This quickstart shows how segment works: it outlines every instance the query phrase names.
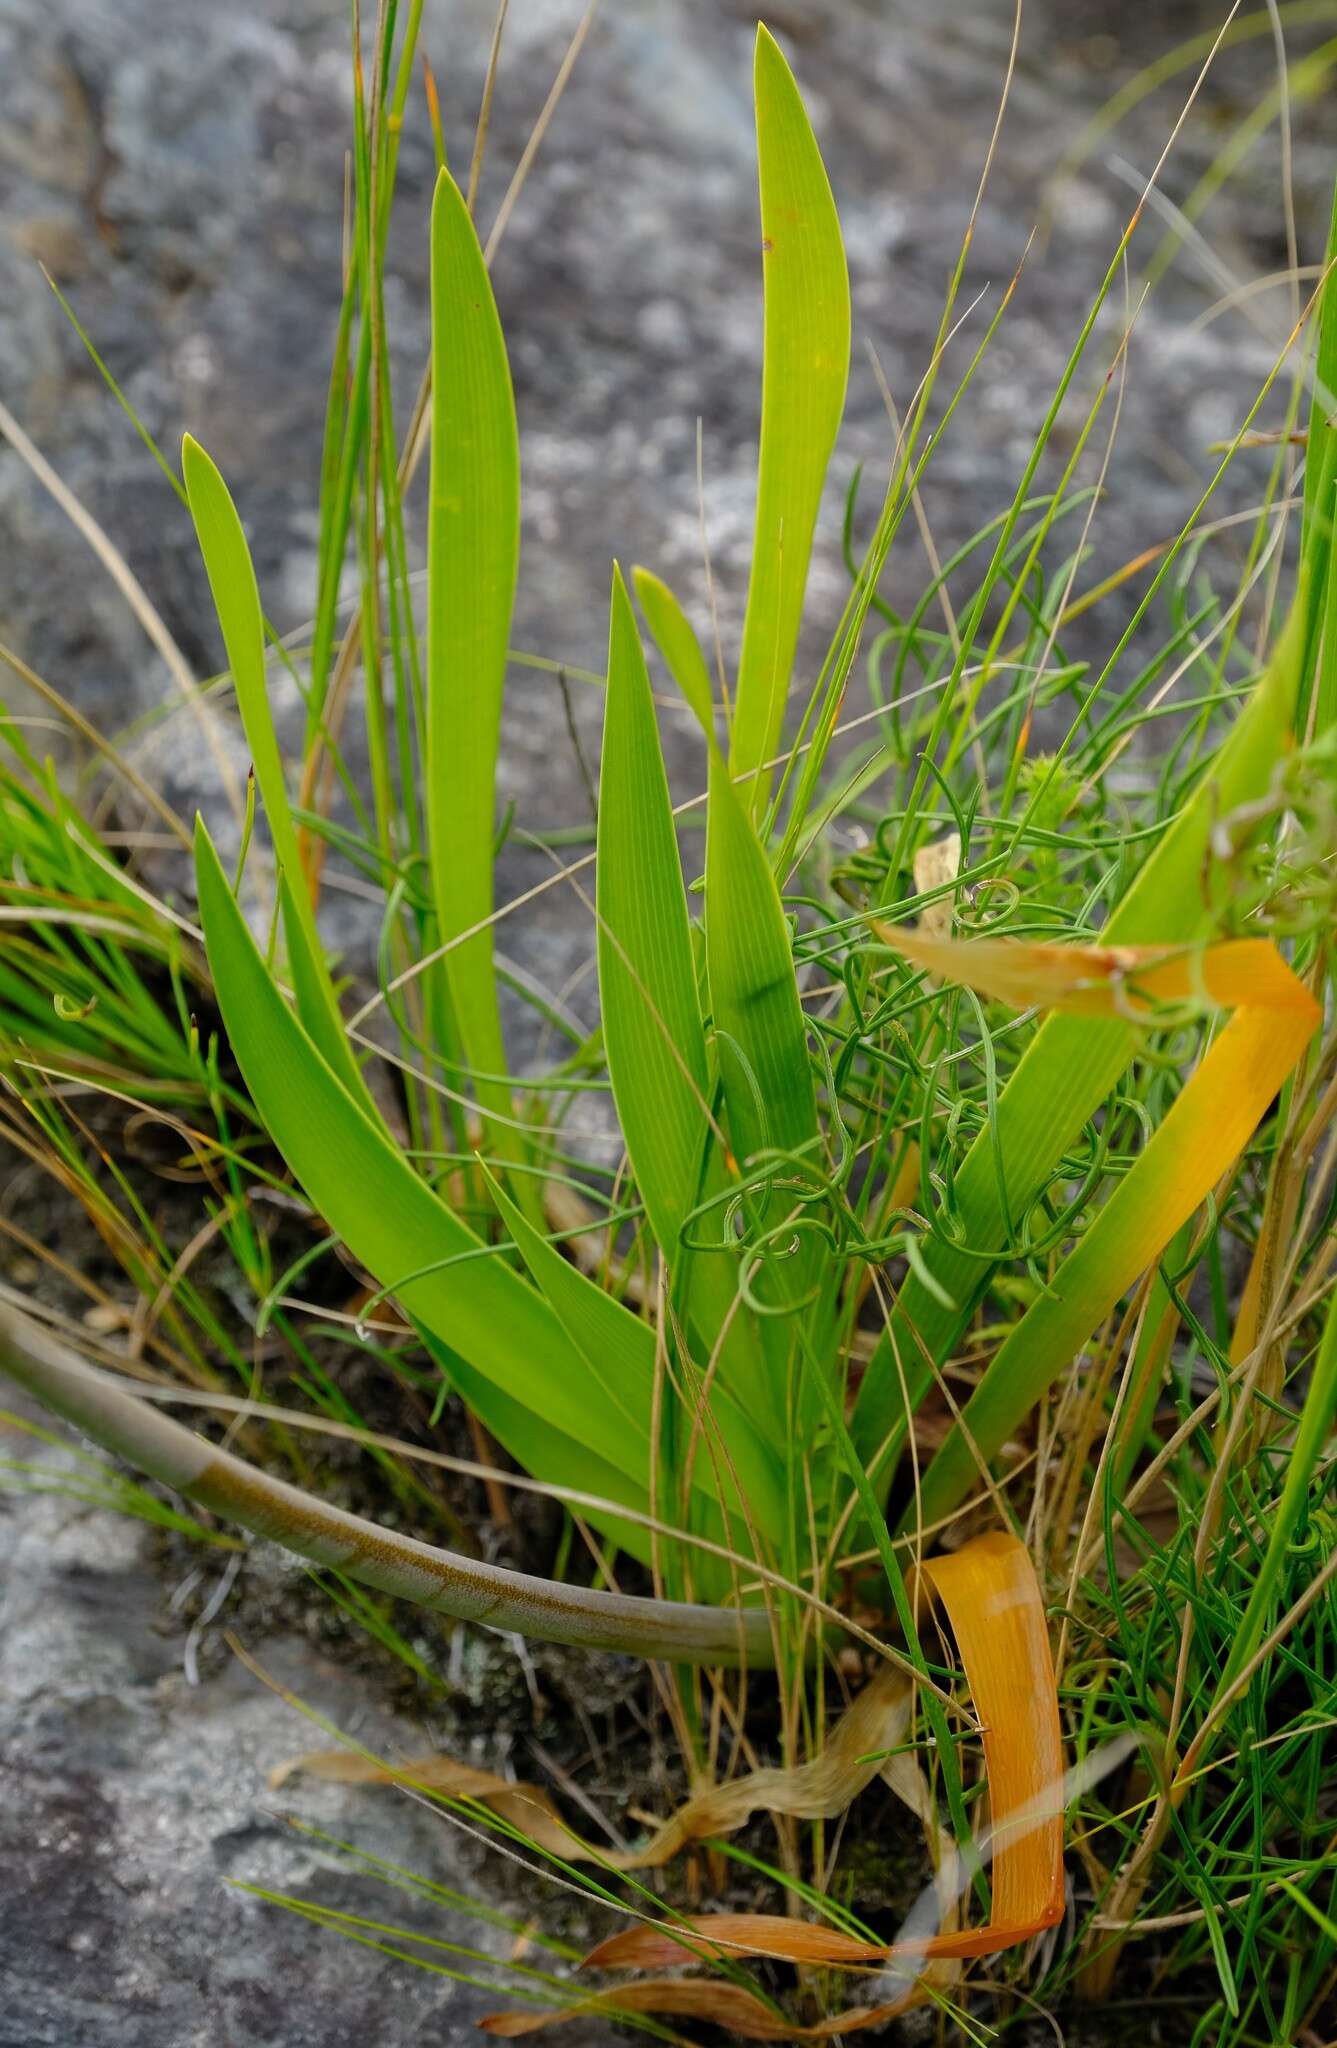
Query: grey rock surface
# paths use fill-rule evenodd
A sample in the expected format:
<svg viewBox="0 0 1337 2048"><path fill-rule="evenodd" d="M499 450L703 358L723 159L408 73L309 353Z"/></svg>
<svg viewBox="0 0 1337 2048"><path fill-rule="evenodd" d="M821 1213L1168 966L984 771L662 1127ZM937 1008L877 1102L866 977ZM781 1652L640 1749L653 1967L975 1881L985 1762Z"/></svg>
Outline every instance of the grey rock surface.
<svg viewBox="0 0 1337 2048"><path fill-rule="evenodd" d="M269 614L295 628L312 606L320 429L340 276L342 178L350 115L346 8L337 0L55 0L0 0L0 359L4 398L130 559L197 673L211 674L221 655L188 520L92 369L36 265L44 260L168 457L189 427L221 462L248 522ZM603 7L499 252L494 273L518 390L526 503L517 646L598 670L613 556L665 572L706 628L694 443L702 421L706 523L725 648L735 651L745 588L759 404L760 276L750 103L751 8L736 0L621 0ZM868 512L892 442L869 348L904 408L926 364L992 126L1012 28L1009 0L946 9L930 0L797 0L776 15L823 142L849 245L857 332L850 402L810 589L809 677L847 589L837 544L840 500L856 461L868 467ZM992 182L975 229L962 304L984 295L944 371L958 370L1047 210L1008 317L928 478L924 507L943 553L1007 503L1081 317L1184 99L1191 73L1153 93L1056 193L1052 174L1083 125L1138 64L1218 21L1213 4L1140 10L1031 0ZM1189 326L1226 288L1286 261L1274 133L1250 153L1192 249L1139 315L1117 448L1092 542L1110 565L1175 529L1285 335L1286 294L1273 288L1206 326ZM65 519L12 457L0 452L0 632L86 711L118 729L164 699L162 666ZM581 0L514 0L478 213L491 222L579 14ZM580 818L585 801L552 679L520 669L512 676L502 788L534 825ZM389 308L399 397L406 404L425 358L430 143L418 98L403 143ZM1258 38L1221 58L1165 169L1163 192L1182 200L1269 79L1269 45ZM424 26L456 163L468 156L494 0L427 8ZM1319 112L1295 114L1296 197L1303 254L1321 249L1329 180ZM154 770L180 806L222 816L215 775L193 729L176 719ZM551 895L523 941L539 973L571 968L574 903ZM924 558L908 525L888 576L892 597L922 588ZM667 716L682 786L702 777L686 714ZM1076 381L1077 415L1103 374L1121 313L1112 307L1105 338ZM510 892L542 873L542 859L512 844L500 880ZM576 707L587 742L597 747L597 691ZM1137 246L1149 255L1162 229L1151 219Z"/></svg>
<svg viewBox="0 0 1337 2048"><path fill-rule="evenodd" d="M222 1647L219 1628L239 1618L273 1680L378 1755L396 1759L434 1747L433 1732L387 1704L385 1681L353 1668L293 1624L303 1575L283 1553L262 1544L243 1554L196 1548L165 1574L160 1547L144 1524L82 1503L62 1490L80 1477L73 1459L0 1422L0 1458L37 1459L42 1491L0 1494L0 2048L342 2048L349 2042L412 2048L470 2039L481 2014L515 2007L508 1988L488 1990L489 1961L511 1951L515 1935L469 1912L392 1888L288 1823L288 1814L519 1923L531 1917L536 1893L520 1901L514 1868L410 1797L300 1780L271 1793L266 1773L281 1761L330 1741ZM516 1652L498 1638L473 1638L453 1689L453 1753L504 1768L505 1733L480 1703ZM237 1886L257 1887L478 1952L478 1960L425 1946L411 1952L479 1980L476 1989L343 1938ZM268 1598L286 1601L288 1625L258 1630L255 1618ZM572 2029L573 2048L585 2048L596 2036Z"/></svg>
<svg viewBox="0 0 1337 2048"><path fill-rule="evenodd" d="M187 517L93 371L36 266L47 264L149 429L170 453L187 427L216 454L244 510L270 615L296 626L312 603L320 426L339 284L341 191L350 102L343 0L0 0L0 395L123 550L199 675L221 659ZM468 2038L475 2014L495 2002L336 1939L225 1886L230 1876L376 1916L386 1896L275 1820L262 1771L309 1739L290 1711L231 1661L207 1659L192 1687L151 1542L134 1524L23 1495L0 1517L0 2048L407 2048ZM598 669L611 557L651 563L706 622L694 467L697 417L703 422L707 529L726 647L741 622L759 400L760 285L749 98L751 9L717 0L607 0L495 265L522 423L527 523L516 644ZM826 153L849 242L858 337L849 412L810 593L814 620L830 627L846 590L835 540L840 494L858 460L876 477L891 443L866 341L904 406L924 367L991 127L1012 25L1006 0L788 0L772 15L795 61ZM1141 315L1097 547L1107 563L1175 530L1287 326L1284 292L1195 327L1224 288L1284 264L1276 135L1268 136L1203 223L1210 247L1167 278ZM1064 187L997 343L929 481L926 510L944 552L1007 501L1081 316L1183 99L1183 83L1157 91ZM1011 110L969 260L965 297L1000 291L1017 266L1063 149L1136 65L1218 21L1214 5L1120 8L1108 0L1028 3ZM166 676L111 584L17 459L0 449L0 635L93 717L121 729L164 699ZM490 222L580 10L576 0L513 0L480 213ZM505 785L532 824L579 818L582 789L552 682L517 670L506 724ZM396 1798L349 1807L335 1788L306 1788L300 1806L366 1848L483 1896L496 1881L435 1820ZM397 391L409 394L426 351L426 219L433 165L419 106L404 143L391 305ZM426 33L456 161L467 153L493 8L490 0L428 1ZM371 1678L281 1634L264 1648L275 1673L345 1726L418 1748ZM1268 45L1258 39L1221 62L1166 169L1165 191L1181 199L1268 81ZM562 891L504 942L550 987L577 970L589 943L582 912ZM1320 253L1331 177L1320 110L1298 109L1294 152L1302 256ZM190 728L177 720L153 759L175 802L219 812L217 781ZM701 772L687 723L669 714L675 775L685 792ZM545 872L537 857L508 848L501 888L522 888ZM891 575L901 595L922 575L909 535ZM598 701L588 691L576 711L593 749ZM1108 357L1113 323L1079 388L1088 394ZM350 909L340 936L364 946L368 932Z"/></svg>

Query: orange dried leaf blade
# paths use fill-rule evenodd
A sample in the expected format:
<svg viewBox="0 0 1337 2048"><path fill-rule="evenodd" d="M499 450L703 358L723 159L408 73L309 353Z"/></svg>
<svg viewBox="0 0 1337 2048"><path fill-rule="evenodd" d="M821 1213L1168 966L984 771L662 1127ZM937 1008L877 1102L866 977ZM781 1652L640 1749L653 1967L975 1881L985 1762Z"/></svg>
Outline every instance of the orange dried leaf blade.
<svg viewBox="0 0 1337 2048"><path fill-rule="evenodd" d="M478 2022L482 2029L495 2036L512 2039L591 2015L636 2015L703 2019L747 2039L768 2041L829 2039L887 2024L923 1999L923 1995L913 1987L889 2003L848 2009L807 2027L778 2018L758 1999L741 1987L697 1980L649 1980L614 1992L601 1992L568 2006L545 2012L514 2012L491 2015Z"/></svg>
<svg viewBox="0 0 1337 2048"><path fill-rule="evenodd" d="M1303 1009L1309 997L1270 940L1232 940L1208 947L1114 946L1034 943L1004 938L960 940L874 921L873 930L880 941L923 970L1015 1007L1063 1010L1078 1014L1135 1018L1159 1002L1194 1000L1226 1007Z"/></svg>
<svg viewBox="0 0 1337 2048"><path fill-rule="evenodd" d="M645 1969L680 1966L703 1954L706 1961L739 1955L758 1956L800 1964L825 1963L854 1966L884 1961L889 1953L887 1945L866 1943L827 1925L768 1914L715 1913L687 1918L675 1928L643 1922L607 1939L583 1958L582 1967Z"/></svg>
<svg viewBox="0 0 1337 2048"><path fill-rule="evenodd" d="M298 1773L333 1782L377 1786L408 1786L447 1798L472 1800L488 1806L538 1848L569 1862L614 1860L611 1855L585 1841L565 1823L546 1793L538 1787L505 1779L496 1774L436 1753L391 1766L357 1751L338 1749L314 1752L285 1761L269 1773L269 1788L276 1790Z"/></svg>
<svg viewBox="0 0 1337 2048"><path fill-rule="evenodd" d="M1015 1537L1000 1532L983 1535L956 1552L931 1559L920 1568L948 1614L982 1731L991 1810L993 1912L990 1949L1010 1945L1053 1923L1063 1912L1063 1760L1057 1691L1039 1585L1027 1550ZM991 1950L938 1946L933 1954L987 1953ZM968 1935L938 1938L958 1943Z"/></svg>
<svg viewBox="0 0 1337 2048"><path fill-rule="evenodd" d="M1188 1000L1233 1008L1235 1014L1214 1042L1134 1164L1053 1278L1052 1288L1031 1307L990 1362L966 1409L927 1470L914 1509L929 1524L951 1514L1016 1427L1122 1296L1156 1258L1239 1156L1321 1021L1319 1005L1269 940L1238 940L1205 947L1047 946L1000 939L955 942L905 928L874 924L878 937L917 966L1015 1006L1059 1009L1128 1022L1154 1022L1156 1002ZM1247 1298L1236 1355L1252 1340L1253 1307Z"/></svg>
<svg viewBox="0 0 1337 2048"><path fill-rule="evenodd" d="M647 1969L679 1966L704 1944L708 1960L740 1955L850 1967L918 1954L927 1960L982 1956L1015 1945L1056 1922L1064 1905L1062 1751L1057 1692L1040 1589L1027 1550L1014 1536L1000 1532L979 1536L956 1553L931 1559L920 1570L948 1614L984 1741L992 1815L993 1914L987 1926L886 1945L861 1942L833 1928L776 1915L716 1914L695 1917L674 1927L643 1923L610 1938L585 1957L586 1966Z"/></svg>
<svg viewBox="0 0 1337 2048"><path fill-rule="evenodd" d="M485 1802L541 1848L571 1862L595 1862L607 1868L629 1871L662 1867L692 1842L735 1833L759 1808L803 1819L838 1818L879 1771L885 1754L903 1740L910 1718L910 1687L899 1668L887 1666L862 1690L842 1717L821 1754L801 1766L761 1770L696 1793L638 1846L624 1851L592 1844L568 1827L545 1792L435 1753L390 1767L358 1751L341 1749L315 1752L286 1761L269 1774L272 1791L300 1772L334 1782L380 1786L407 1784L443 1795Z"/></svg>
<svg viewBox="0 0 1337 2048"><path fill-rule="evenodd" d="M520 2011L492 2014L478 2021L481 2029L497 2037L516 2038L582 2018L602 2016L615 2020L621 2016L646 2015L704 2020L752 2040L783 2041L802 2036L805 2030L781 2019L758 1997L739 1986L699 1980L677 1979L665 1982L654 1980L588 1995L564 2006L542 2011Z"/></svg>
<svg viewBox="0 0 1337 2048"><path fill-rule="evenodd" d="M1053 1290L1036 1301L993 1356L964 1413L925 1474L915 1509L929 1523L949 1514L977 1481L981 1462L996 1457L1021 1414L1038 1402L1090 1334L1155 1259L1240 1156L1273 1098L1303 1054L1322 1013L1299 982L1294 983L1304 1002L1279 1010L1241 1006L1218 1036L1138 1158L1054 1277Z"/></svg>
<svg viewBox="0 0 1337 2048"><path fill-rule="evenodd" d="M513 2012L491 2015L479 2021L480 2028L497 2037L515 2038L591 2015L604 2015L614 2020L625 2014L704 2019L743 2038L766 2041L825 2040L887 2024L924 2000L924 1994L913 1986L893 2001L870 2006L852 2007L807 2027L776 2016L760 1999L738 1986L686 1979L651 1980L610 1992L601 1992L567 2006L544 2012Z"/></svg>

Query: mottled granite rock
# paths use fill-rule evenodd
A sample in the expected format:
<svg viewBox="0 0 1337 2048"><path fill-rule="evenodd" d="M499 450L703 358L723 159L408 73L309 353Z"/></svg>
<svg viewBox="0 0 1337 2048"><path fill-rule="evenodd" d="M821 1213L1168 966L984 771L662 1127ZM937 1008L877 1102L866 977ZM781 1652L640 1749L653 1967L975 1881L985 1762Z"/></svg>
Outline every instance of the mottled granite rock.
<svg viewBox="0 0 1337 2048"><path fill-rule="evenodd" d="M220 654L187 519L84 358L35 265L47 261L144 420L170 453L189 426L223 464L249 524L268 610L282 623L308 617L313 592L316 468L338 283L349 82L342 0L77 0L0 0L0 391L123 548L201 674ZM750 107L751 7L712 0L621 0L603 8L499 254L494 277L512 353L523 439L527 518L516 644L577 664L600 665L611 557L658 566L705 622L693 447L703 420L708 526L726 647L735 648L744 588L759 400L760 285ZM798 0L778 13L826 152L850 247L857 332L850 405L811 587L811 653L839 612L838 500L857 459L876 478L891 443L868 346L905 406L924 367L992 123L1012 22L1006 0L947 10L929 0ZM1155 162L1183 95L1177 84L1156 93L1069 183L1031 256L1009 317L929 477L925 507L944 552L1006 502L1081 316L1131 207L1130 176ZM1141 314L1118 453L1093 539L1111 563L1173 529L1271 354L1271 342L1241 315L1183 332L1220 289L1191 255ZM1216 18L1210 4L1148 11L1032 0L993 183L976 228L964 297L994 302L1022 255L1063 149L1135 64ZM0 451L0 630L88 712L119 726L161 699L165 680L139 631L56 509ZM579 0L514 0L479 211L490 222L580 10ZM551 680L516 672L502 778L533 823L581 815L581 787ZM389 304L404 402L424 360L430 151L420 108L405 137ZM1217 258L1242 278L1283 261L1276 140L1268 138L1203 224ZM467 153L494 0L427 9L426 33L457 161ZM1223 61L1164 174L1172 198L1187 194L1232 117L1258 97L1266 49L1258 41ZM1301 236L1312 258L1325 228L1327 163L1301 109L1296 154ZM176 801L218 809L214 774L189 728L180 725L159 766ZM889 585L903 595L923 580L919 544L907 526ZM1271 334L1285 327L1279 294L1250 303ZM701 773L684 716L675 753L682 774ZM532 857L508 852L504 884L537 873ZM983 307L948 361L963 368ZM597 733L597 704L579 691L584 730ZM1104 355L1078 377L1079 394L1096 387Z"/></svg>
<svg viewBox="0 0 1337 2048"><path fill-rule="evenodd" d="M257 1618L272 1599L299 1610L302 1569L269 1545L247 1551L240 1581L234 1556L204 1548L185 1553L170 1576L145 1525L54 1493L4 1493L0 1505L0 2048L361 2048L432 2048L473 2038L478 2016L513 2004L506 1992L461 1986L345 1939L232 1887L231 1879L503 1957L514 1943L507 1931L380 1883L286 1823L288 1813L482 1904L528 1918L537 1893L518 1905L511 1867L409 1797L300 1781L271 1794L265 1776L274 1763L328 1741L222 1648L219 1633L244 1597L240 1626L274 1679L382 1756L422 1754L434 1737L385 1703L385 1681L340 1661L292 1625L268 1633ZM488 1763L501 1765L506 1734L476 1701L514 1651L493 1637L477 1685L465 1669L453 1709L457 1724L473 1720ZM33 1457L33 1441L0 1422L0 1457ZM70 1456L35 1447L49 1485L69 1476ZM211 1621L187 1627L181 1609L205 1616L215 1594L230 1594ZM480 1966L436 1950L435 1957L478 1977ZM597 2038L582 2028L572 2048Z"/></svg>

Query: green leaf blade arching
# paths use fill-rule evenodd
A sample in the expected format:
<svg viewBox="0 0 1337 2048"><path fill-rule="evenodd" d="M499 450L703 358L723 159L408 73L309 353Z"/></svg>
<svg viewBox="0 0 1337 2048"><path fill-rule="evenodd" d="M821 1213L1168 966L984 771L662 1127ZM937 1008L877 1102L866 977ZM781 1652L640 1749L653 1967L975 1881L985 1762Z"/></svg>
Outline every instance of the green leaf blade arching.
<svg viewBox="0 0 1337 2048"><path fill-rule="evenodd" d="M203 448L188 435L183 440L182 463L188 502L210 585L279 874L284 922L301 1018L365 1110L376 1114L348 1045L323 952L302 864L267 690L264 621L256 576L241 520L221 473Z"/></svg>
<svg viewBox="0 0 1337 2048"><path fill-rule="evenodd" d="M1206 776L1139 872L1100 936L1106 944L1181 944L1207 932L1212 914L1201 883L1216 819L1264 793L1289 740L1299 680L1304 588L1268 669ZM927 1359L942 1362L955 1342L991 1272L989 1254L1001 1256L1008 1232L1001 1205L993 1136L987 1126L972 1145L955 1178L954 1199L967 1250L927 1238L920 1249L931 1280L954 1305L950 1307L913 1271L907 1278L861 1387L853 1421L860 1454L869 1461L896 1440L903 1425L902 1384L908 1386L911 1409L927 1377ZM1091 1019L1054 1011L1042 1023L998 1100L997 1126L1010 1200L1019 1214L1127 1069L1137 1041L1134 1027L1121 1019Z"/></svg>
<svg viewBox="0 0 1337 2048"><path fill-rule="evenodd" d="M251 937L202 824L197 831L197 886L209 960L229 1041L261 1117L296 1178L329 1227L411 1316L460 1353L480 1377L604 1458L641 1490L644 1464L619 1417L610 1411L602 1389L543 1300L444 1204L346 1090L281 995ZM485 1398L478 1412L491 1426Z"/></svg>
<svg viewBox="0 0 1337 2048"><path fill-rule="evenodd" d="M488 920L492 914L496 770L506 663L519 553L519 463L516 415L504 340L481 249L462 194L444 170L438 178L431 220L432 420L428 537L427 816L432 884L441 940L449 945L444 964L466 1060L483 1074L504 1075L505 1061ZM478 1101L501 1117L510 1116L510 1095L503 1081L478 1081ZM501 1125L498 1149L505 1150L506 1126Z"/></svg>
<svg viewBox="0 0 1337 2048"><path fill-rule="evenodd" d="M771 780L763 765L777 753L798 636L813 538L826 472L842 415L848 375L851 324L848 276L840 227L831 188L794 79L773 37L759 25L755 61L755 90L765 296L762 414L753 559L736 690L730 766L747 777L747 807L755 814L763 808Z"/></svg>
<svg viewBox="0 0 1337 2048"><path fill-rule="evenodd" d="M293 877L298 913L310 919L310 905L295 879L301 871L281 757L270 711L266 681L263 614L253 565L241 521L222 475L204 449L187 434L182 447L183 472L190 509L212 593L256 778L279 868Z"/></svg>

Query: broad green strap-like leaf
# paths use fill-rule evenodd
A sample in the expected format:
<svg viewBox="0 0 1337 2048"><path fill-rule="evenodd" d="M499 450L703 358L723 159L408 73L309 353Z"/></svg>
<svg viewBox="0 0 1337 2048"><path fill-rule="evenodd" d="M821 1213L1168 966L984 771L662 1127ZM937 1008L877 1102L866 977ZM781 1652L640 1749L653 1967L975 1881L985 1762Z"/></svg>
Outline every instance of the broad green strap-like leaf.
<svg viewBox="0 0 1337 2048"><path fill-rule="evenodd" d="M308 1197L334 1233L411 1315L463 1356L481 1377L598 1454L640 1487L643 1464L623 1422L546 1303L441 1201L347 1092L280 994L251 938L202 823L196 842L198 894L209 960L229 1041L262 1120ZM549 1463L544 1476L564 1479ZM478 1412L493 1426L485 1401Z"/></svg>
<svg viewBox="0 0 1337 2048"><path fill-rule="evenodd" d="M489 1377L477 1371L460 1354L419 1323L418 1334L444 1378L525 1471L544 1480L625 1505L644 1515L649 1511L649 1492L590 1448L581 1437L558 1431L550 1417L512 1398ZM582 1506L579 1512L622 1549L645 1564L651 1561L651 1538L644 1526Z"/></svg>
<svg viewBox="0 0 1337 2048"><path fill-rule="evenodd" d="M364 1109L377 1114L347 1042L328 973L300 858L279 748L268 701L263 614L252 560L240 518L220 472L204 449L187 434L183 442L182 463L188 501L211 588L249 749L281 879L281 902L299 1009L303 1022Z"/></svg>
<svg viewBox="0 0 1337 2048"><path fill-rule="evenodd" d="M360 1106L379 1118L330 991L328 971L323 955L312 950L309 934L298 907L299 898L285 871L279 880L279 896L288 948L288 955L298 1015L330 1067Z"/></svg>
<svg viewBox="0 0 1337 2048"><path fill-rule="evenodd" d="M496 768L508 643L519 550L519 466L516 416L504 340L482 253L462 195L444 170L438 179L431 221L432 419L428 537L427 817L432 883L441 939L453 943L444 963L466 1058L481 1074L503 1075L505 1060L492 958L493 862ZM510 1092L501 1080L478 1081L476 1097L500 1116L510 1116ZM492 1141L500 1151L514 1147L503 1124Z"/></svg>
<svg viewBox="0 0 1337 2048"><path fill-rule="evenodd" d="M1262 793L1288 741L1297 685L1300 606L1265 676L1193 797L1148 859L1101 935L1108 944L1187 944L1209 927L1211 912L1204 900L1201 876L1216 818ZM991 1133L986 1128L974 1142L955 1178L956 1212L970 1250L957 1250L931 1238L920 1247L933 1285L910 1273L860 1388L854 1419L856 1441L865 1460L896 1439L903 1425L902 1373L913 1405L928 1376L928 1361L946 1358L990 1274L989 1252L997 1253L1007 1236ZM1036 1033L999 1099L997 1123L1010 1202L1020 1214L1127 1068L1137 1042L1134 1026L1122 1018L1091 1019L1053 1013Z"/></svg>
<svg viewBox="0 0 1337 2048"><path fill-rule="evenodd" d="M620 571L614 570L599 812L597 877L598 957L605 1052L627 1153L653 1235L664 1255L678 1300L710 1353L727 1325L718 1374L724 1387L750 1403L763 1383L764 1365L749 1320L736 1312L737 1260L725 1251L692 1254L683 1250L684 1232L700 1241L711 1227L688 1224L695 1211L724 1186L725 1170L711 1111L712 1089L691 927L651 689L635 620Z"/></svg>
<svg viewBox="0 0 1337 2048"><path fill-rule="evenodd" d="M790 938L773 870L719 750L712 743L709 776L706 869L706 953L709 988L728 1133L738 1167L745 1176L754 1163L767 1175L767 1184L746 1194L740 1220L753 1247L751 1276L756 1298L772 1309L807 1302L819 1285L821 1258L817 1240L805 1230L795 1238L788 1221L823 1166L817 1108ZM765 1315L761 1330L769 1364L764 1425L773 1441L784 1444L793 1421L788 1411L793 1333L790 1316ZM796 1391L802 1408L816 1412L817 1394L799 1374Z"/></svg>
<svg viewBox="0 0 1337 2048"><path fill-rule="evenodd" d="M699 1203L703 1164L711 1127L709 1071L683 879L648 676L632 608L619 570L613 576L597 846L598 967L605 1050L624 1142L655 1238L673 1272L684 1222Z"/></svg>
<svg viewBox="0 0 1337 2048"><path fill-rule="evenodd" d="M672 678L706 734L714 734L714 712L711 676L695 632L673 592L658 576L638 566L632 570L633 583L646 623Z"/></svg>
<svg viewBox="0 0 1337 2048"><path fill-rule="evenodd" d="M777 753L798 636L813 537L826 471L843 410L850 354L850 309L848 276L838 217L825 170L793 76L771 34L759 25L755 53L755 91L765 302L762 413L753 558L735 698L730 766L754 778L746 787L747 808L756 813L764 806L771 778L760 766Z"/></svg>
<svg viewBox="0 0 1337 2048"><path fill-rule="evenodd" d="M721 755L712 749L709 786L706 867L706 948L711 1001L730 1131L739 1164L768 1149L800 1152L813 1166L820 1163L815 1095L789 932L772 868ZM745 1070L754 1085L742 1084Z"/></svg>
<svg viewBox="0 0 1337 2048"><path fill-rule="evenodd" d="M650 1425L655 1373L655 1338L651 1327L565 1259L530 1223L494 1180L493 1196L534 1281L607 1394L608 1403L622 1415L630 1436L640 1445L648 1477L652 1453ZM747 1532L736 1511L741 1504L755 1527L774 1538L784 1526L777 1471L728 1395L717 1385L711 1400L711 1423L724 1443L726 1459L717 1462L707 1430L701 1432L692 1461L691 1484L704 1513L694 1512L692 1526L720 1541L729 1532L736 1547L747 1551ZM720 1591L727 1585L727 1573L701 1557L694 1562L693 1576L698 1591ZM721 1497L733 1512L733 1529L726 1532L717 1505ZM673 1506L665 1501L660 1517L674 1520ZM542 1460L531 1469L545 1470Z"/></svg>

